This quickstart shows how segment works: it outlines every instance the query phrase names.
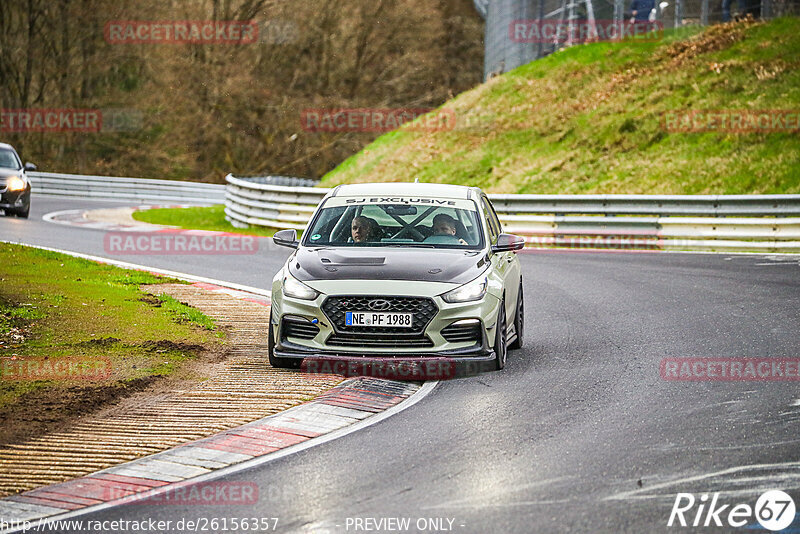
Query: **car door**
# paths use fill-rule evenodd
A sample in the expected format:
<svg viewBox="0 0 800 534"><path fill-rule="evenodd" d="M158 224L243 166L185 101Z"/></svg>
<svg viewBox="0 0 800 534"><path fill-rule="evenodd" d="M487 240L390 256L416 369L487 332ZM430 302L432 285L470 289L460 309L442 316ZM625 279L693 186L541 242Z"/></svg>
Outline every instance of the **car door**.
<svg viewBox="0 0 800 534"><path fill-rule="evenodd" d="M519 262L515 252L499 252L492 255L492 266L502 279L505 290L505 303L507 323L513 322L519 290L519 284L521 273ZM496 244L500 233L502 233L502 226L488 197L484 194L481 198L483 211L492 244Z"/></svg>

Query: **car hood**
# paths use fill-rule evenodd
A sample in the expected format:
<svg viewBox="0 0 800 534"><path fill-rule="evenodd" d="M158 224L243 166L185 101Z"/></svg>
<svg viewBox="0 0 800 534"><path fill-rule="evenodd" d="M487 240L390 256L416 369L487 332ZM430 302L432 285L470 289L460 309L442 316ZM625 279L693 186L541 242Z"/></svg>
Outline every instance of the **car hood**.
<svg viewBox="0 0 800 534"><path fill-rule="evenodd" d="M489 264L485 251L473 251L408 247L358 248L301 248L289 260L288 265L291 275L301 281L330 280L386 280L440 282L455 284L464 284L476 278L487 269Z"/></svg>

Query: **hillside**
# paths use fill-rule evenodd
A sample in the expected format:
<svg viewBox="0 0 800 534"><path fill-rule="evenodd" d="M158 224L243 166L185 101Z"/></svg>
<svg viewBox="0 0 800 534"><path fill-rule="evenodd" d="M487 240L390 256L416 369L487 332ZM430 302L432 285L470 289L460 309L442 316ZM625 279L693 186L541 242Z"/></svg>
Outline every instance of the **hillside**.
<svg viewBox="0 0 800 534"><path fill-rule="evenodd" d="M477 185L497 193L604 193L693 194L800 193L800 136L799 131L759 133L686 132L666 128L668 114L702 110L734 111L789 110L796 129L800 102L800 18L785 18L766 23L742 22L710 27L694 35L668 34L658 42L604 42L573 47L524 66L457 96L442 106L442 117L456 116L456 128L446 131L412 131L408 128L386 134L324 176L322 186L353 182L388 181L419 181Z"/></svg>

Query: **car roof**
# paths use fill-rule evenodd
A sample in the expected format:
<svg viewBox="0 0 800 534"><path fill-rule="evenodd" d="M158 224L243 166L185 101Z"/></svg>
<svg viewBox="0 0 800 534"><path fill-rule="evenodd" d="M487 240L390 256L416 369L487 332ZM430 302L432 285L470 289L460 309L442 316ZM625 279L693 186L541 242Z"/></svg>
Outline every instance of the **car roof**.
<svg viewBox="0 0 800 534"><path fill-rule="evenodd" d="M0 148L15 150L13 146L9 144L4 143L0 143Z"/></svg>
<svg viewBox="0 0 800 534"><path fill-rule="evenodd" d="M337 186L329 195L338 197L345 196L369 196L378 195L382 196L391 195L414 196L438 198L463 199L470 199L474 193L479 194L479 188L448 184L391 182L389 183L377 183L349 184Z"/></svg>

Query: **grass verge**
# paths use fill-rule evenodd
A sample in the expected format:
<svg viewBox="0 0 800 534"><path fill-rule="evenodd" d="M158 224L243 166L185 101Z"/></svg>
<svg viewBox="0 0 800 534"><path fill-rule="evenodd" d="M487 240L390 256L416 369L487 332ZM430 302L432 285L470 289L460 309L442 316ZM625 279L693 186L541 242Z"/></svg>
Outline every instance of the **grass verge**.
<svg viewBox="0 0 800 534"><path fill-rule="evenodd" d="M223 204L209 207L172 208L160 208L147 210L135 211L132 216L136 220L153 224L169 225L185 229L216 231L258 236L272 236L278 229L270 228L253 227L245 229L236 228L225 219L224 208Z"/></svg>
<svg viewBox="0 0 800 534"><path fill-rule="evenodd" d="M122 269L43 250L3 243L0 247L0 420L5 421L0 430L0 443L48 429L72 416L84 414L146 387L156 379L181 375L182 364L206 352L220 349L223 334L216 329L212 320L197 310L166 296L155 297L147 292L150 285L177 281L142 272Z"/></svg>

